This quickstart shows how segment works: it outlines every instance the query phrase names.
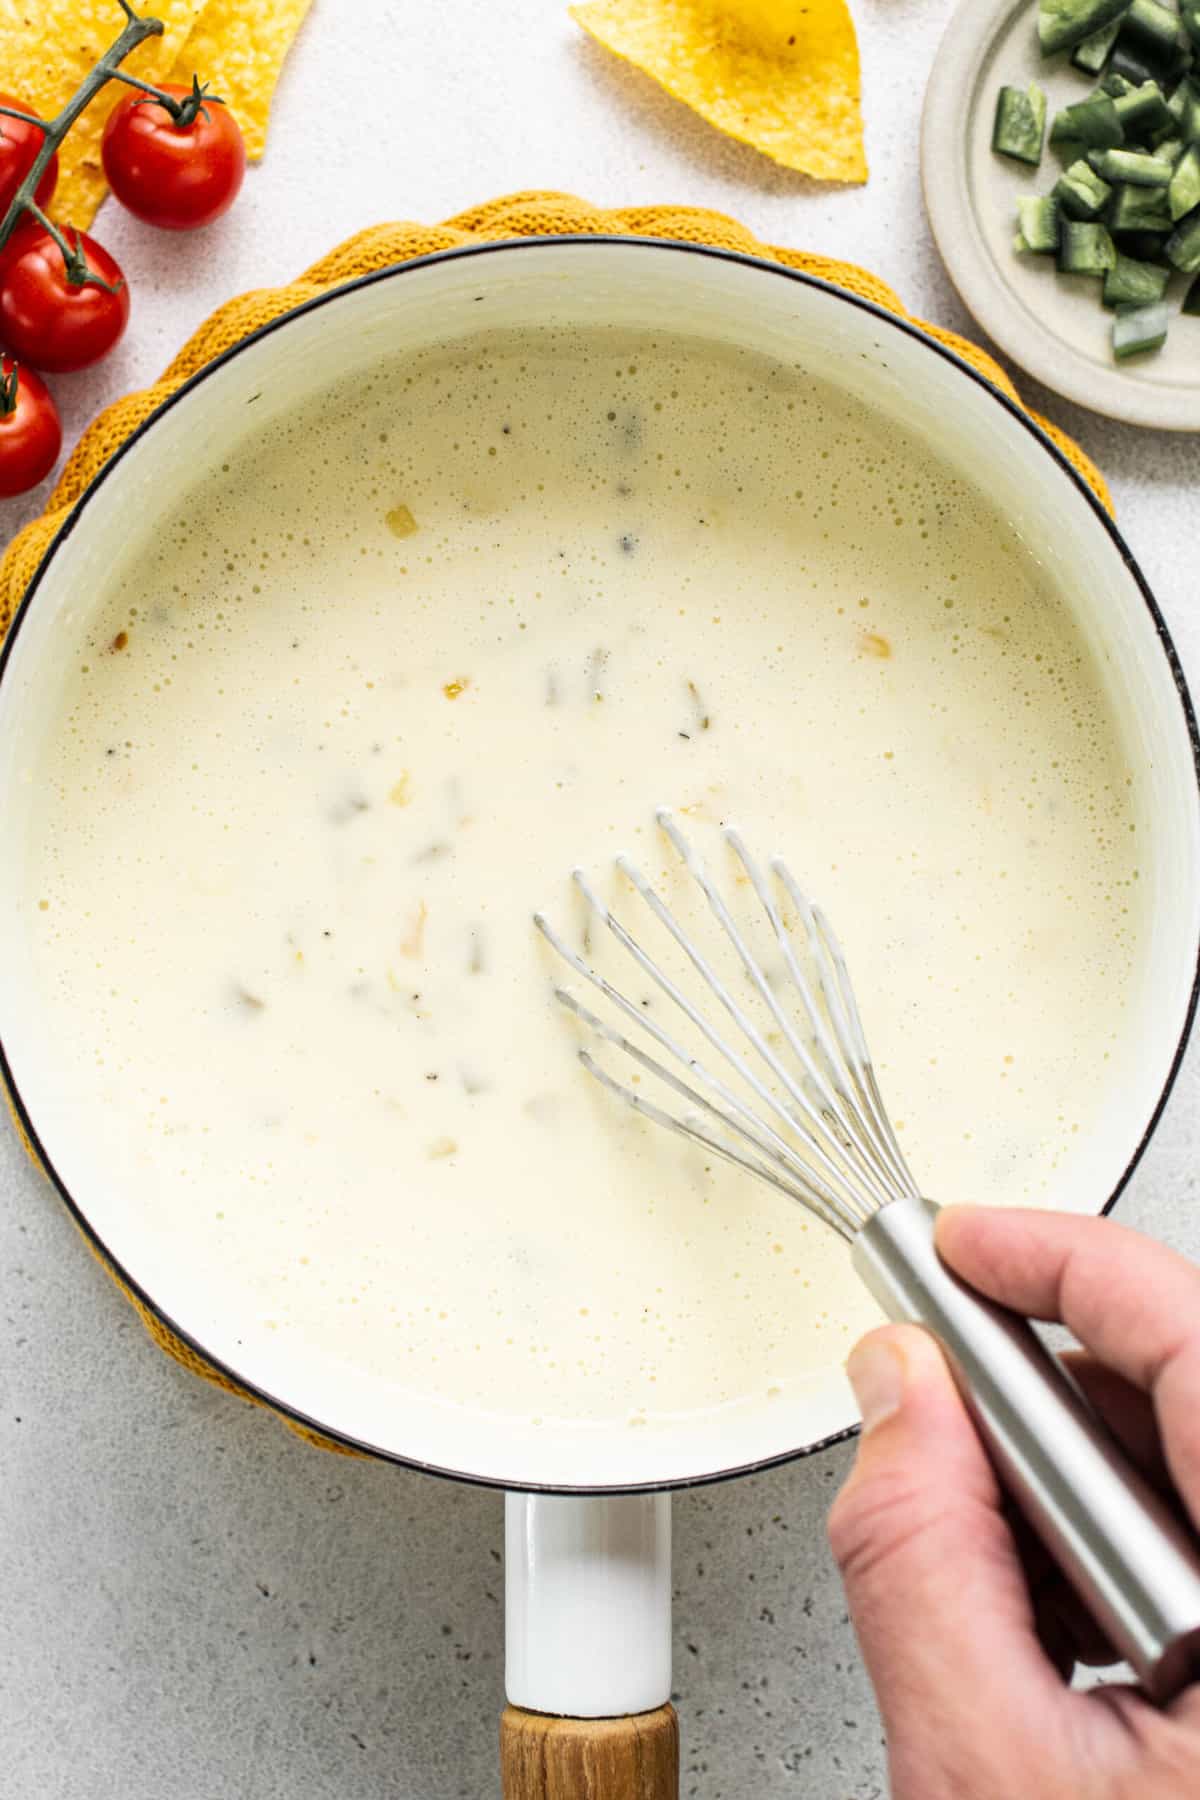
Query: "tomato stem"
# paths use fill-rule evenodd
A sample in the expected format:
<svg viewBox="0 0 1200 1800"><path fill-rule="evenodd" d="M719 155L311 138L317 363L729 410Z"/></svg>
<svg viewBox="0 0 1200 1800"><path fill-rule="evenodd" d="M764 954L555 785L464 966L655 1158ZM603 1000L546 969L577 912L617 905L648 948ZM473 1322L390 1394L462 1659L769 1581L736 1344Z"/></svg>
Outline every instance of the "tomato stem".
<svg viewBox="0 0 1200 1800"><path fill-rule="evenodd" d="M181 103L158 87L126 72L114 69L111 73L111 78L139 90L146 96L154 99L173 114Z"/></svg>
<svg viewBox="0 0 1200 1800"><path fill-rule="evenodd" d="M37 186L46 167L72 125L99 91L105 86L120 63L142 42L163 32L162 22L152 18L137 18L127 0L118 0L127 20L125 27L54 119L43 123L44 134L42 146L0 223L0 248L5 244L23 215L30 214L45 225L49 224L34 198ZM63 238L55 231L55 239L67 260L71 253Z"/></svg>
<svg viewBox="0 0 1200 1800"><path fill-rule="evenodd" d="M75 243L73 247L68 238L43 211L36 201L32 201L25 207L29 215L35 219L55 242L63 258L65 275L69 285L79 287L93 284L107 292L117 292L124 283L111 283L91 269L87 262L80 233L75 230Z"/></svg>
<svg viewBox="0 0 1200 1800"><path fill-rule="evenodd" d="M54 239L63 255L69 281L75 285L93 284L112 291L111 285L88 269L77 235L75 249L36 203L35 193L42 174L76 120L94 98L112 79L140 89L167 109L180 129L190 125L207 104L224 104L216 96L208 94L195 75L191 93L180 101L159 89L121 71L120 65L144 40L164 33L162 20L136 15L130 0L116 0L128 22L54 119L46 120L0 105L0 112L37 126L43 133L43 143L0 222L0 249L5 245L23 216L32 216Z"/></svg>
<svg viewBox="0 0 1200 1800"><path fill-rule="evenodd" d="M207 84L201 84L198 75L193 74L192 91L181 99L139 78L114 69L112 78L142 91L146 103L153 102L163 107L170 115L176 127L182 129L189 128L200 114L207 118L207 104L225 105L224 99L208 92Z"/></svg>
<svg viewBox="0 0 1200 1800"><path fill-rule="evenodd" d="M19 370L15 360L6 370L0 360L0 418L7 418L16 411L19 385Z"/></svg>
<svg viewBox="0 0 1200 1800"><path fill-rule="evenodd" d="M69 264L73 254L71 246L65 236L44 212L35 200L29 203L26 209L29 215L34 218L55 241L64 259L64 265Z"/></svg>
<svg viewBox="0 0 1200 1800"><path fill-rule="evenodd" d="M0 104L0 115L14 118L22 122L35 127L45 133L52 128L47 122L34 115L16 108Z"/></svg>

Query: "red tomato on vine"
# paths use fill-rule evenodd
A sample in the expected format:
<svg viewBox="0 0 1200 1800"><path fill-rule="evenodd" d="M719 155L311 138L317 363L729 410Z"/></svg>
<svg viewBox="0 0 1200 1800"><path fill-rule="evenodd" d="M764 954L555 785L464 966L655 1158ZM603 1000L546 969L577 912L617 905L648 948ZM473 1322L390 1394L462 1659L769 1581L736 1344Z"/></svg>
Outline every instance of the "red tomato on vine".
<svg viewBox="0 0 1200 1800"><path fill-rule="evenodd" d="M151 98L130 93L111 111L101 143L103 168L113 193L133 214L153 225L177 231L209 225L232 205L242 184L247 160L241 130L224 105L206 95L195 80L191 89L167 83L160 90L179 105L179 117Z"/></svg>
<svg viewBox="0 0 1200 1800"><path fill-rule="evenodd" d="M53 397L33 370L19 369L12 359L6 356L0 359L0 496L7 497L21 493L36 485L48 474L58 457L62 440L61 425Z"/></svg>
<svg viewBox="0 0 1200 1800"><path fill-rule="evenodd" d="M0 219L8 209L20 184L32 165L43 143L45 134L36 126L0 113ZM56 155L51 157L36 187L34 197L39 206L45 208L52 196L57 182L58 164ZM21 100L5 93L0 93L0 105L24 111Z"/></svg>
<svg viewBox="0 0 1200 1800"><path fill-rule="evenodd" d="M69 230L65 235L74 248L67 260L53 237L35 222L18 228L0 254L0 342L21 361L41 370L74 371L94 363L109 352L124 332L130 309L129 290L117 262L90 236Z"/></svg>

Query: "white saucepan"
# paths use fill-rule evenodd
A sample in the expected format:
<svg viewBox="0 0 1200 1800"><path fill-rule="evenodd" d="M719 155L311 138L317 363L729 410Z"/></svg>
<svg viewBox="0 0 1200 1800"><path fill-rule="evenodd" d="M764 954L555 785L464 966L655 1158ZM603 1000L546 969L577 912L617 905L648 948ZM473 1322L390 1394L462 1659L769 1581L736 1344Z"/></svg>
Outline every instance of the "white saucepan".
<svg viewBox="0 0 1200 1800"><path fill-rule="evenodd" d="M1083 1213L1111 1206L1141 1153L1167 1097L1193 1013L1200 924L1200 827L1195 720L1169 634L1132 557L1096 498L1031 420L953 354L899 318L824 283L754 259L680 244L593 238L539 240L445 253L359 280L267 326L194 377L129 439L84 496L38 572L0 659L0 779L9 848L0 871L0 1020L4 1073L24 1130L77 1221L132 1290L221 1371L283 1412L355 1448L432 1472L508 1489L508 1695L515 1708L609 1725L555 1726L510 1713L505 1732L506 1791L516 1800L571 1790L572 1768L589 1768L589 1794L667 1800L676 1782L670 1694L670 1488L742 1473L817 1450L854 1429L853 1399L839 1374L812 1381L801 1406L641 1435L615 1425L562 1436L516 1422L471 1421L436 1403L399 1405L382 1377L353 1381L316 1349L308 1358L251 1333L237 1300L187 1263L148 1256L123 1195L96 1175L40 1020L31 944L31 900L18 850L37 793L30 774L41 721L52 715L61 673L56 647L65 616L85 611L132 519L153 522L245 433L304 401L326 383L392 355L494 327L599 324L696 334L807 366L929 442L968 479L984 479L997 506L1042 561L1103 669L1145 818L1141 866L1153 922L1119 1067L1104 1076L1107 1099L1098 1128L1061 1169L1055 1203Z"/></svg>

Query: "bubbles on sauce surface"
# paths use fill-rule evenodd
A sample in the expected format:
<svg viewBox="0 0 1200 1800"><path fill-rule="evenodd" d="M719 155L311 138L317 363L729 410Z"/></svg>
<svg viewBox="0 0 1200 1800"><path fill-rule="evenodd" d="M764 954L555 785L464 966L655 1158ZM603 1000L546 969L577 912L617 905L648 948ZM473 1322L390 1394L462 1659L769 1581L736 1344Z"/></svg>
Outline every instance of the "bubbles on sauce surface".
<svg viewBox="0 0 1200 1800"><path fill-rule="evenodd" d="M870 1317L840 1245L789 1205L617 1109L579 1070L528 915L541 904L586 942L566 876L577 861L628 911L611 859L629 848L674 904L690 904L651 821L665 799L716 857L715 826L733 816L766 855L780 849L834 917L850 953L882 1079L914 1168L941 1193L1043 1199L1103 1097L1079 1044L1113 1045L1140 933L1135 800L1098 676L1045 578L983 496L912 439L805 372L664 337L634 345L600 333L498 337L411 358L247 440L118 571L75 656L39 817L34 880L45 975L93 1109L98 1154L122 1172L147 1224L237 1281L272 1328L460 1404L539 1417L664 1423L704 1408L767 1402L841 1360L847 1336Z"/></svg>

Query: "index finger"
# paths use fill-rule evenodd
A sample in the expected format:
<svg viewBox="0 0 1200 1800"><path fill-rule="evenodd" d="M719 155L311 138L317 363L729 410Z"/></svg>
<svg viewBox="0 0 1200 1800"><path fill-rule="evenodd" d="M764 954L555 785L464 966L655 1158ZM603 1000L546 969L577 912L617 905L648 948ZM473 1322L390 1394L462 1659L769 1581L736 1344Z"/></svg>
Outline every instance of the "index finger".
<svg viewBox="0 0 1200 1800"><path fill-rule="evenodd" d="M1195 1522L1200 1527L1200 1270L1170 1249L1111 1221L1037 1210L957 1206L944 1208L937 1220L936 1245L947 1264L976 1290L1029 1317L1063 1322L1098 1359L1152 1395L1168 1469Z"/></svg>

